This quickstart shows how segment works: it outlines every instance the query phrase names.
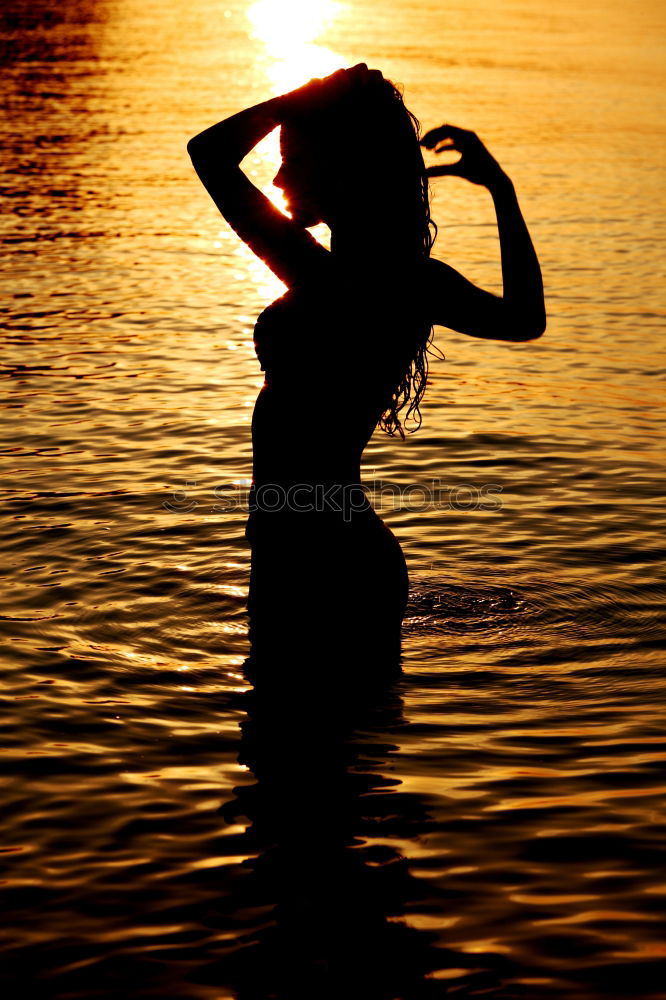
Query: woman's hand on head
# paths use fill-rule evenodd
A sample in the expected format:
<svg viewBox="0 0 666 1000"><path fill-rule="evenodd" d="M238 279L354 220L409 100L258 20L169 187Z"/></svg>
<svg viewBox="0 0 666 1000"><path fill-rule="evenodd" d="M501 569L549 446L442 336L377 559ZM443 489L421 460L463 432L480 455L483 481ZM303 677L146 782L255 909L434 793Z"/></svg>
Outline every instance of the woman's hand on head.
<svg viewBox="0 0 666 1000"><path fill-rule="evenodd" d="M370 70L366 63L360 63L350 68L339 69L325 78L317 78L284 96L288 99L290 114L305 115L328 109L351 94L358 88L385 82L380 70Z"/></svg>
<svg viewBox="0 0 666 1000"><path fill-rule="evenodd" d="M343 71L347 74L347 79L352 87L361 86L366 86L385 82L382 72L376 69L369 69L366 63L359 63L352 67Z"/></svg>
<svg viewBox="0 0 666 1000"><path fill-rule="evenodd" d="M489 187L506 176L500 165L489 152L476 133L446 123L427 132L421 140L421 145L437 153L449 151L456 151L462 154L460 159L454 163L431 166L426 169L429 177L452 175L461 177L475 184Z"/></svg>

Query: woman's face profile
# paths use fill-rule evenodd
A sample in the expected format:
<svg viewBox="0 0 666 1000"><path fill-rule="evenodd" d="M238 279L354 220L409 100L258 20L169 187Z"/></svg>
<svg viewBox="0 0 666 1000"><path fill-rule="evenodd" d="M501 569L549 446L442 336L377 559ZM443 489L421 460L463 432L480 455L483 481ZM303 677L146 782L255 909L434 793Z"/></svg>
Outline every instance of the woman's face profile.
<svg viewBox="0 0 666 1000"><path fill-rule="evenodd" d="M325 184L323 176L321 155L315 144L308 141L299 130L281 127L280 144L282 163L273 181L274 185L284 192L286 206L293 219L305 227L317 225L324 220Z"/></svg>

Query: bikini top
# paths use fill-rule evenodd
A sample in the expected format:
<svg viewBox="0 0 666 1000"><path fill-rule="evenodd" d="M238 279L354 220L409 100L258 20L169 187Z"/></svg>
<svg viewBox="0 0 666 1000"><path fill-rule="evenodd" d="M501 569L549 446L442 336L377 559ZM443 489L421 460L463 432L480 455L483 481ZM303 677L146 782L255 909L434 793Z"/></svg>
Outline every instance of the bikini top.
<svg viewBox="0 0 666 1000"><path fill-rule="evenodd" d="M286 293L266 307L257 319L254 329L254 341L255 351L261 367L269 382L275 376L290 371L295 363L312 349L312 329L314 325L312 316L309 324L310 336L307 335L304 304L291 288Z"/></svg>
<svg viewBox="0 0 666 1000"><path fill-rule="evenodd" d="M304 378L323 391L326 384L335 382L339 390L341 378L349 391L356 384L368 388L372 384L398 384L411 358L404 342L405 330L402 324L394 332L388 327L386 318L378 318L376 309L371 312L369 303L338 292L330 286L314 284L290 289L264 309L257 320L254 329L255 352L268 385L277 385L298 382L302 386Z"/></svg>

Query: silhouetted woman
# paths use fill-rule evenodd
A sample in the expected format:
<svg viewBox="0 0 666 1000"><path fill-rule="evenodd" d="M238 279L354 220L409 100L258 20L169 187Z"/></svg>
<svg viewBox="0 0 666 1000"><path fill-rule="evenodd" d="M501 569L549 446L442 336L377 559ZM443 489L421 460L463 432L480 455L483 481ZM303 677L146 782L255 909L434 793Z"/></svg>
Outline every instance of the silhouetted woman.
<svg viewBox="0 0 666 1000"><path fill-rule="evenodd" d="M400 412L420 423L419 404L426 386L427 350L435 323L480 338L520 341L538 337L546 326L540 269L510 181L474 133L445 125L428 133L421 142L430 148L460 150L460 162L426 171L419 144L419 127L393 84L362 63L239 113L197 135L188 145L197 173L230 226L287 286L287 292L262 313L255 328L255 346L265 377L253 414L253 487L246 535L252 547L249 611L255 676L265 676L270 660L305 668L314 679L324 665L350 669L353 676L387 675L399 670L400 630L408 595L408 571L398 542L369 504L360 482L360 459L375 427L404 436ZM489 188L496 206L502 257L503 297L476 287L448 265L429 257L436 229L429 216L428 173L454 173ZM284 190L291 219L280 212L246 177L238 165L252 148L279 124L282 162L274 183ZM322 221L331 229L330 252L306 230Z"/></svg>

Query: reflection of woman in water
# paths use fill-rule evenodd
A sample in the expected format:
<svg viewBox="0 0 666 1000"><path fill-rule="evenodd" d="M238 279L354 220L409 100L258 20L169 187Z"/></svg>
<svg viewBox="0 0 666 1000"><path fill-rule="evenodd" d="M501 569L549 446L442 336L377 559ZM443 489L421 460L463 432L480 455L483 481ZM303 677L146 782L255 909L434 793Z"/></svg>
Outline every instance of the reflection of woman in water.
<svg viewBox="0 0 666 1000"><path fill-rule="evenodd" d="M370 506L360 483L361 456L376 426L404 437L401 414L420 423L418 406L426 385L426 352L434 323L482 338L518 341L539 337L545 326L541 272L510 181L475 134L448 125L431 131L421 140L428 148L460 150L459 163L425 170L418 139L418 124L403 104L399 91L378 72L360 64L239 113L192 138L188 147L199 176L228 223L287 286L287 292L262 313L255 329L255 345L265 376L252 422L254 458L251 512L246 533L253 550L249 604L254 659L287 656L315 667L325 662L388 673L399 668L400 628L408 593L407 569L399 543ZM504 290L501 298L475 286L450 267L429 257L434 237L428 203L428 175L454 173L489 188L496 206L501 247ZM284 215L246 178L239 165L248 152L278 124L281 128L282 165L274 181L284 191L291 219ZM322 221L332 230L329 252L306 229Z"/></svg>

